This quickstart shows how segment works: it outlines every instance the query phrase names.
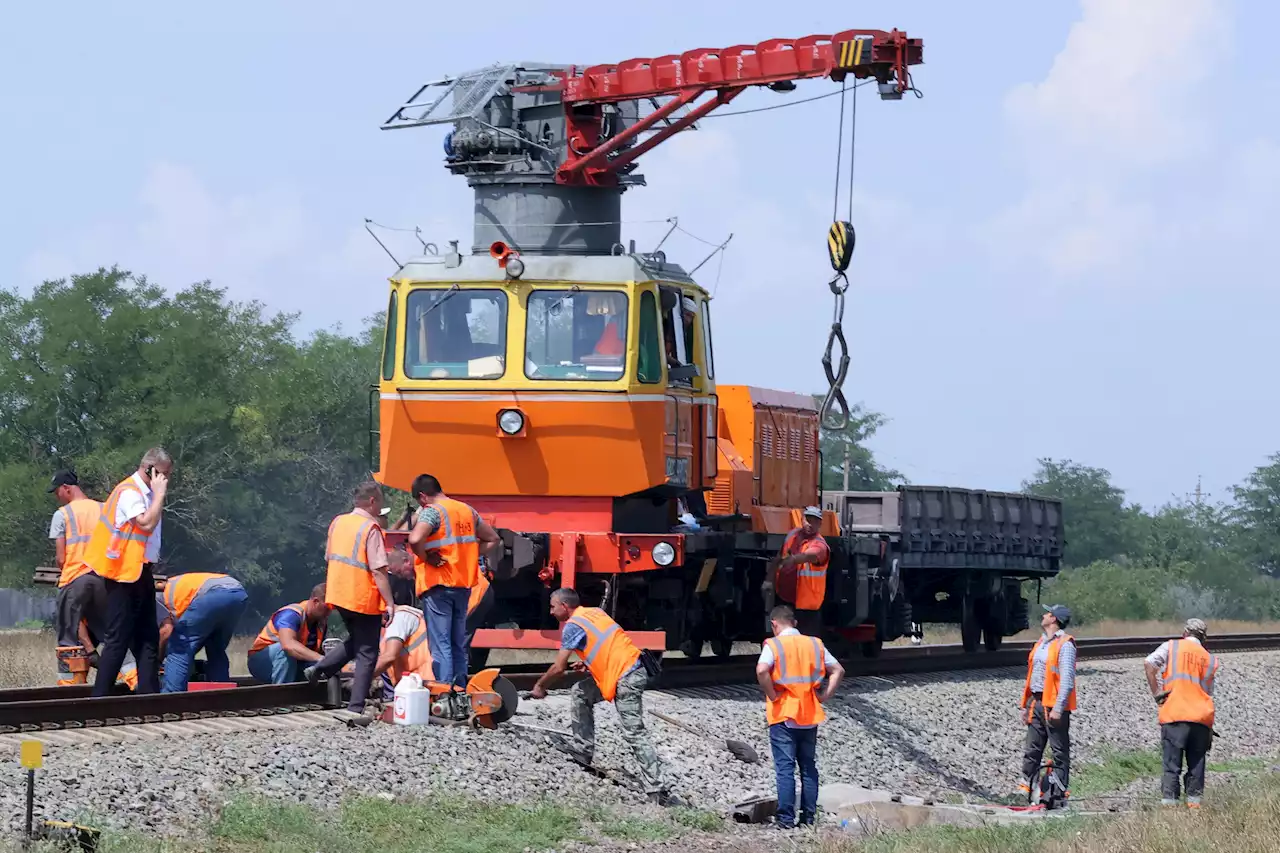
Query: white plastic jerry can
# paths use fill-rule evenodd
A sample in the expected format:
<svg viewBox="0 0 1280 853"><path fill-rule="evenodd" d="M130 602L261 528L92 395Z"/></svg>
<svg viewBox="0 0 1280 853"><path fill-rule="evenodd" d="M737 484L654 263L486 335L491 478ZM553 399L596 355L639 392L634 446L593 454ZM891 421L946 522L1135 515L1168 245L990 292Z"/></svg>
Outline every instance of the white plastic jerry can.
<svg viewBox="0 0 1280 853"><path fill-rule="evenodd" d="M402 725L423 724L429 722L430 712L430 691L423 687L421 678L416 673L410 673L401 678L394 690L393 720L395 724Z"/></svg>

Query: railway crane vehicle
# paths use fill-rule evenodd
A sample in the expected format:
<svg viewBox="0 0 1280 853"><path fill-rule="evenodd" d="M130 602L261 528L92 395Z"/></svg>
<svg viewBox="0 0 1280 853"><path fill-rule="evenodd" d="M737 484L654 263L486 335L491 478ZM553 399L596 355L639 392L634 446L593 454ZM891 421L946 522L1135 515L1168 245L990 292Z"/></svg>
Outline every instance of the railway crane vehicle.
<svg viewBox="0 0 1280 853"><path fill-rule="evenodd" d="M370 395L370 464L381 484L407 491L417 473L433 473L450 496L471 504L499 531L506 548L492 564L495 605L472 648L557 648L559 635L546 607L551 590L569 586L613 615L642 648L729 657L734 641L759 641L767 631L766 567L806 506L821 504L819 426L826 409L807 394L716 383L709 293L661 251L641 252L620 242L623 193L644 183L637 158L754 86L788 92L803 78L873 85L882 100L895 101L912 89L909 69L923 61L923 43L897 30L849 30L588 66L517 63L498 65L424 84L381 125L386 131L444 124L444 168L466 180L474 194L474 228L469 251L454 242L402 262L390 280L380 378ZM1003 637L1026 626L1026 608L1017 580L1056 573L1061 533L1054 502L1039 500L1036 530L1029 528L1031 498L949 490L946 512L931 514L931 496L908 489L827 507L822 528L832 552L823 617L827 639L871 653L908 630L917 598L930 619L950 618ZM841 520L847 506L889 505L891 495L923 511L874 531ZM835 224L828 242L833 265L842 273L854 241ZM1002 518L954 522L954 500L979 513L995 505Z"/></svg>

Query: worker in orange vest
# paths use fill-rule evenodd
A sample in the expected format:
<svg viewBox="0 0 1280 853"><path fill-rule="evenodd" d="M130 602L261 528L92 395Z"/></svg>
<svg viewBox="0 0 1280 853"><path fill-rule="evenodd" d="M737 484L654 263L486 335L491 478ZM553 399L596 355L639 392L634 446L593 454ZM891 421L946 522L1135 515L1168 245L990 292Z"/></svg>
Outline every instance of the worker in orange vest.
<svg viewBox="0 0 1280 853"><path fill-rule="evenodd" d="M84 555L85 565L105 580L107 612L104 627L104 640L92 696L107 696L116 680L127 652L132 652L138 668L138 694L157 693L159 629L156 623L154 601L155 586L151 568L160 558L163 507L173 464L171 457L162 447L146 450L135 473L115 487L103 507Z"/></svg>
<svg viewBox="0 0 1280 853"><path fill-rule="evenodd" d="M796 824L796 772L798 764L801 783L799 825L813 825L816 818L819 778L816 760L817 728L827 718L822 705L830 701L844 675L843 668L818 637L804 635L797 629L794 612L786 604L772 608L770 618L773 637L765 641L756 668L757 680L767 699L766 712L778 791L776 821L779 827L790 828ZM828 684L821 688L824 677Z"/></svg>
<svg viewBox="0 0 1280 853"><path fill-rule="evenodd" d="M1020 706L1020 716L1027 726L1022 769L1024 782L1020 787L1021 792L1030 797L1038 775L1046 744L1051 748L1053 759L1052 777L1060 787L1063 800L1069 796L1070 748L1070 714L1076 710L1076 648L1073 637L1064 631L1072 618L1068 607L1060 605L1045 605L1042 620L1042 635L1029 653L1027 674Z"/></svg>
<svg viewBox="0 0 1280 853"><path fill-rule="evenodd" d="M820 533L823 516L822 510L814 505L803 510L802 526L791 531L787 536L780 552L768 574L765 585L766 595L776 586L779 599L793 603L798 629L807 636L820 636L822 632L821 608L825 599L828 566L830 561L830 549L825 539Z"/></svg>
<svg viewBox="0 0 1280 853"><path fill-rule="evenodd" d="M1181 640L1168 640L1146 658L1145 669L1148 685L1159 708L1163 757L1162 805L1176 805L1179 798L1179 780L1185 759L1185 791L1188 808L1199 808L1204 788L1206 757L1212 746L1215 707L1213 695L1219 660L1202 647L1207 635L1207 625L1202 619L1190 618L1185 624Z"/></svg>
<svg viewBox="0 0 1280 853"><path fill-rule="evenodd" d="M229 658L226 650L248 605L247 592L238 580L226 574L214 573L187 573L173 576L167 580L162 597L163 604L173 619L173 629L166 646L162 692L182 692L187 689L191 667L196 655L202 648L205 652L207 680L214 682L228 682L230 678Z"/></svg>
<svg viewBox="0 0 1280 853"><path fill-rule="evenodd" d="M379 636L385 610L387 622L394 618L396 608L388 575L388 556L381 522L383 502L381 487L376 482L366 481L355 488L353 495L353 509L335 518L330 525L326 545L327 562L326 603L336 609L348 633L346 640L304 671L304 676L311 681L337 674L348 661L355 660L355 669L348 711L362 714L371 686L379 649Z"/></svg>
<svg viewBox="0 0 1280 853"><path fill-rule="evenodd" d="M445 495L438 480L433 475L423 474L416 477L411 487L411 494L421 507L409 539L409 546L414 556L420 608L428 617L429 641L437 682L464 686L467 682L468 659L466 622L472 591L480 584L480 559L502 545L500 538L472 507Z"/></svg>
<svg viewBox="0 0 1280 853"><path fill-rule="evenodd" d="M406 589L403 595L397 591L395 616L382 630L379 655L375 668L375 677L386 675L383 688L389 693L405 674L414 673L425 681L433 681L435 676L428 638L428 619L422 611L410 603L413 599ZM394 550L389 554L392 575L406 573L412 576L413 567L405 552Z"/></svg>
<svg viewBox="0 0 1280 853"><path fill-rule="evenodd" d="M84 555L101 511L101 503L89 498L80 487L77 475L70 468L56 472L48 492L55 495L60 506L51 519L49 537L54 543L56 565L61 571L55 603L54 623L56 644L59 650L83 649L91 667L97 665L98 657L95 643L89 629L90 624L97 629L96 636L101 636L106 607L106 595L104 581L84 566ZM60 652L56 657L59 684L72 684L74 680L66 660Z"/></svg>
<svg viewBox="0 0 1280 853"><path fill-rule="evenodd" d="M261 630L247 653L247 666L251 675L259 681L272 684L280 684L300 681L303 666L319 662L323 656L321 651L331 607L325 601L326 585L322 583L314 587L308 599L282 607L275 611Z"/></svg>
<svg viewBox="0 0 1280 853"><path fill-rule="evenodd" d="M570 657L575 654L579 659L574 668L587 670L592 677L578 681L571 689L571 717L574 742L569 754L573 759L590 769L593 760L595 744L594 705L602 700L612 702L617 710L623 737L631 749L639 766L641 781L650 800L663 806L680 806L683 802L664 783L662 767L644 726L643 695L649 676L640 651L615 621L600 608L582 607L577 591L561 587L550 595L550 613L561 626L560 650L554 663L532 688L530 695L533 699L546 698L548 685L568 669Z"/></svg>

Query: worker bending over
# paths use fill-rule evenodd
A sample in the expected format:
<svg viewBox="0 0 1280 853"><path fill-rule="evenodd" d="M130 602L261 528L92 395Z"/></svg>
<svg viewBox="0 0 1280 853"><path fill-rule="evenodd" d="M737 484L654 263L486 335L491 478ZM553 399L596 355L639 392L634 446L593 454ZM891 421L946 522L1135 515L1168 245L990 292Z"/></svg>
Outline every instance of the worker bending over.
<svg viewBox="0 0 1280 853"><path fill-rule="evenodd" d="M388 621L394 618L396 608L387 573L388 560L385 540L380 522L383 502L381 488L376 482L366 481L354 490L352 511L335 517L330 525L326 545L327 562L326 603L336 609L347 631L347 638L317 662L303 670L308 681L336 675L348 661L355 660L355 669L348 711L362 713L372 683L379 650L379 637L385 611Z"/></svg>
<svg viewBox="0 0 1280 853"><path fill-rule="evenodd" d="M55 604L55 628L56 644L59 650L83 649L91 667L98 663L96 638L102 636L106 610L106 589L103 580L85 566L84 559L93 531L97 527L102 504L87 497L81 488L75 471L67 469L56 472L49 489L61 506L52 516L48 536L54 542L56 566L61 570ZM57 654L58 685L75 683L70 668L62 654Z"/></svg>
<svg viewBox="0 0 1280 853"><path fill-rule="evenodd" d="M796 626L794 612L784 604L773 608L770 615L773 638L765 641L756 668L757 679L767 699L766 714L778 790L777 826L788 829L796 824L795 776L798 764L801 783L799 825L813 825L816 817L819 777L816 760L817 728L826 718L822 705L830 700L844 675L844 670L818 637L802 635ZM825 690L820 689L824 678L829 679Z"/></svg>
<svg viewBox="0 0 1280 853"><path fill-rule="evenodd" d="M386 674L388 686L394 687L406 674L414 673L425 681L434 681L434 668L428 638L428 620L423 611L411 605L412 597L407 591L397 596L395 617L383 628L379 656L374 670L376 678ZM404 551L394 550L389 553L389 572L394 577L414 576L413 562Z"/></svg>
<svg viewBox="0 0 1280 853"><path fill-rule="evenodd" d="M1145 669L1148 685L1159 709L1163 758L1162 789L1162 805L1176 805L1179 799L1179 780L1185 760L1185 791L1188 808L1199 808L1204 788L1206 757L1212 746L1215 705L1213 697L1214 685L1219 666L1219 660L1202 647L1208 633L1206 623L1197 617L1186 621L1181 640L1168 640L1146 658Z"/></svg>
<svg viewBox="0 0 1280 853"><path fill-rule="evenodd" d="M309 599L280 608L269 619L248 651L247 662L249 673L257 680L265 683L280 684L300 681L303 666L313 664L321 660L323 656L321 651L331 607L325 601L326 585L322 583L315 586L311 592Z"/></svg>
<svg viewBox="0 0 1280 853"><path fill-rule="evenodd" d="M1051 748L1053 757L1053 773L1061 787L1063 798L1069 796L1070 750L1070 716L1076 709L1076 649L1073 637L1064 632L1071 619L1070 609L1063 605L1045 605L1042 620L1042 635L1029 654L1027 675L1020 707L1027 729L1022 768L1024 782L1020 790L1029 796L1035 783L1046 745Z"/></svg>
<svg viewBox="0 0 1280 853"><path fill-rule="evenodd" d="M410 493L421 507L409 538L409 546L415 558L416 584L421 610L428 615L428 639L437 682L465 686L468 672L467 616L473 591L480 583L480 559L502 544L498 535L473 508L444 494L438 480L427 473L414 478Z"/></svg>
<svg viewBox="0 0 1280 853"><path fill-rule="evenodd" d="M594 705L602 700L613 702L617 710L624 739L632 750L639 766L641 781L650 800L662 805L677 806L683 804L664 784L662 767L644 726L643 693L647 685L648 675L639 650L615 621L601 609L581 606L578 594L571 588L561 588L551 593L550 612L561 626L561 647L555 661L529 693L532 699L546 698L548 685L568 668L570 656L575 654L592 676L574 684L571 690L571 715L574 744L573 758L586 766L591 767L595 744Z"/></svg>
<svg viewBox="0 0 1280 853"><path fill-rule="evenodd" d="M167 638L162 692L182 692L187 689L191 667L197 652L203 649L206 654L206 677L213 682L226 682L230 680L229 658L226 650L247 607L249 597L240 582L229 575L216 573L189 573L169 577L162 595L163 604L173 620L172 634Z"/></svg>
<svg viewBox="0 0 1280 853"><path fill-rule="evenodd" d="M820 533L823 517L822 509L810 505L803 510L802 526L789 533L766 579L766 591L770 591L775 584L779 597L786 601L790 596L791 581L794 576L794 609L797 627L807 636L820 636L822 631L821 608L825 599L827 571L830 560L829 545Z"/></svg>
<svg viewBox="0 0 1280 853"><path fill-rule="evenodd" d="M173 465L171 457L162 447L146 450L135 473L115 487L104 505L85 552L84 561L88 568L104 579L107 611L104 623L104 640L92 693L95 697L109 694L127 654L131 652L137 664L138 679L137 694L157 693L159 663L158 652L159 638L154 605L155 584L151 569L160 557L163 506Z"/></svg>

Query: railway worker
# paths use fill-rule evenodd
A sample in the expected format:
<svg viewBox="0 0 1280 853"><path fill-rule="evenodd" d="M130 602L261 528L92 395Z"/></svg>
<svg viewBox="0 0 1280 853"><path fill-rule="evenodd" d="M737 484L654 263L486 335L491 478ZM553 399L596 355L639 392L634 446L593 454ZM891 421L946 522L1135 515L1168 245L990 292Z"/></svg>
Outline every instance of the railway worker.
<svg viewBox="0 0 1280 853"><path fill-rule="evenodd" d="M48 491L54 495L60 506L51 519L48 537L55 543L55 563L61 571L55 605L55 632L57 648L71 649L78 646L83 648L92 666L97 664L98 656L94 636L103 636L102 624L106 614L106 592L103 580L84 565L84 556L101 512L101 503L88 498L79 485L78 478L73 470L65 469L56 472ZM74 683L67 661L58 655L58 685ZM97 630L91 633L90 626Z"/></svg>
<svg viewBox="0 0 1280 853"><path fill-rule="evenodd" d="M434 668L428 638L428 620L423 611L409 604L413 601L413 594L407 590L404 594L397 592L395 617L382 630L379 655L374 671L376 678L387 674L385 687L393 688L406 674L415 673L425 681L434 681ZM392 551L392 574L403 571L397 563L402 564L412 574L412 564L408 559L396 556L405 552Z"/></svg>
<svg viewBox="0 0 1280 853"><path fill-rule="evenodd" d="M820 636L822 631L821 610L825 597L828 565L830 561L829 547L824 537L820 535L823 516L822 510L814 505L804 508L801 527L791 531L785 540L776 562L777 584L779 592L785 597L791 574L795 577L794 609L798 628L807 636Z"/></svg>
<svg viewBox="0 0 1280 853"><path fill-rule="evenodd" d="M326 544L327 566L325 601L337 611L348 633L346 640L335 647L319 661L304 670L304 676L311 681L337 674L347 662L355 660L355 669L348 711L362 713L372 682L379 649L379 637L384 610L388 621L394 617L396 607L388 576L388 556L381 523L382 489L375 481L367 481L357 486L353 494L353 509L334 518L330 525Z"/></svg>
<svg viewBox="0 0 1280 853"><path fill-rule="evenodd" d="M172 632L167 639L162 692L182 692L187 689L192 665L197 652L204 648L206 655L206 674L209 681L226 682L230 680L229 659L226 650L248 605L248 596L240 581L228 575L219 573L185 573L168 578L162 597L162 603L173 619Z"/></svg>
<svg viewBox="0 0 1280 853"><path fill-rule="evenodd" d="M131 652L137 664L138 679L137 693L154 694L158 689L158 627L155 616L154 599L155 586L151 568L160 558L163 507L173 464L171 457L162 447L146 450L136 472L115 487L103 507L84 556L86 566L104 579L106 612L103 628L104 639L92 696L106 696L116 680L127 653Z"/></svg>
<svg viewBox="0 0 1280 853"><path fill-rule="evenodd" d="M1207 625L1202 619L1192 618L1185 623L1182 639L1166 641L1145 659L1145 672L1149 688L1159 708L1163 757L1162 805L1176 805L1179 799L1179 779L1185 759L1185 788L1187 807L1199 808L1204 787L1206 757L1212 745L1215 710L1213 695L1219 660L1202 647L1207 635Z"/></svg>
<svg viewBox="0 0 1280 853"><path fill-rule="evenodd" d="M683 804L664 783L662 765L644 727L643 693L647 685L648 675L639 650L615 621L599 608L582 607L576 590L561 587L551 594L550 613L561 626L560 650L555 661L534 686L530 694L533 699L546 698L548 684L565 672L571 655L577 655L576 670L585 667L592 677L574 683L571 692L571 720L574 739L571 756L584 766L591 767L595 746L594 705L602 700L612 702L617 710L624 739L633 752L639 766L641 781L650 800L665 806L677 806Z"/></svg>
<svg viewBox="0 0 1280 853"><path fill-rule="evenodd" d="M428 640L435 666L436 682L465 686L468 671L467 616L472 592L480 583L480 559L502 545L498 535L473 508L444 494L438 480L430 474L420 474L412 483L411 494L421 507L409 539L409 545L415 557L416 589L422 610L428 617Z"/></svg>
<svg viewBox="0 0 1280 853"><path fill-rule="evenodd" d="M819 778L816 760L817 728L826 718L822 705L832 698L845 672L819 638L804 635L796 628L795 615L790 607L780 605L773 608L770 615L773 638L765 641L756 668L757 679L767 699L766 713L778 792L777 827L790 828L796 824L795 779L798 764L801 783L799 825L813 825L816 817ZM826 688L820 691L824 676L828 679Z"/></svg>
<svg viewBox="0 0 1280 853"><path fill-rule="evenodd" d="M300 681L303 666L321 661L323 655L321 651L331 607L325 602L326 588L323 582L314 587L308 599L282 607L273 613L247 652L247 666L250 673L257 680L265 683L280 684Z"/></svg>
<svg viewBox="0 0 1280 853"><path fill-rule="evenodd" d="M1065 797L1069 795L1070 745L1070 717L1076 706L1076 649L1073 637L1065 632L1071 618L1070 609L1060 605L1045 605L1042 620L1042 635L1029 654L1026 680L1020 706L1022 719L1027 725L1022 771L1025 782L1019 787L1023 794L1030 795L1038 773L1046 745L1052 749L1053 769Z"/></svg>

